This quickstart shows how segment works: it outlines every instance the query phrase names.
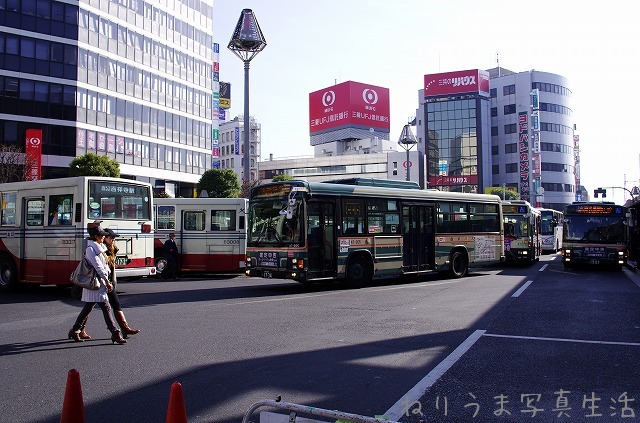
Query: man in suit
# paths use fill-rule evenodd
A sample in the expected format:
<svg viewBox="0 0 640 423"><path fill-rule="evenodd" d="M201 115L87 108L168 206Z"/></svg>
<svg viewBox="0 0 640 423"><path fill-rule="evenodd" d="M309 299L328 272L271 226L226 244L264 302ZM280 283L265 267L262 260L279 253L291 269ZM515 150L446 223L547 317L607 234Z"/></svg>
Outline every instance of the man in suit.
<svg viewBox="0 0 640 423"><path fill-rule="evenodd" d="M178 251L177 246L175 240L175 233L169 233L169 239L164 243L163 248L163 255L167 263L167 268L162 272L169 272L171 276L172 280L176 281L177 269L177 259Z"/></svg>

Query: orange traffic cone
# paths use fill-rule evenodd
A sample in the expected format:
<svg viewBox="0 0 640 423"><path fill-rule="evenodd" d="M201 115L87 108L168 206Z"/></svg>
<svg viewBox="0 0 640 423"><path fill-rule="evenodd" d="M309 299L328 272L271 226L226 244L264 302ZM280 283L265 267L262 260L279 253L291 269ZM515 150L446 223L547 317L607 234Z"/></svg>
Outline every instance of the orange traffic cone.
<svg viewBox="0 0 640 423"><path fill-rule="evenodd" d="M182 391L182 387L180 383L176 381L172 384L171 388L168 408L166 420L166 423L187 423L187 414Z"/></svg>
<svg viewBox="0 0 640 423"><path fill-rule="evenodd" d="M68 373L64 398L60 423L85 423L84 408L80 379L78 370L72 368Z"/></svg>

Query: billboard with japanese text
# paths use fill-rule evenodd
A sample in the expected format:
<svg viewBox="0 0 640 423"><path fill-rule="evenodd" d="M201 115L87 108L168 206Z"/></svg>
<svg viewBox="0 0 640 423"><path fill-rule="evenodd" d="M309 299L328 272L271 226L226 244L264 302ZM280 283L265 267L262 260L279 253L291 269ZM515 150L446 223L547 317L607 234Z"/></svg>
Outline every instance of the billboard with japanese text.
<svg viewBox="0 0 640 423"><path fill-rule="evenodd" d="M367 129L372 128L377 131L389 133L390 129L390 114L389 89L381 87L351 81L347 81L309 94L309 129L311 135L317 134L343 128L356 128Z"/></svg>
<svg viewBox="0 0 640 423"><path fill-rule="evenodd" d="M434 74L429 74L424 76L424 97L439 96L467 93L481 93L489 97L489 73L483 70L475 69L467 70Z"/></svg>

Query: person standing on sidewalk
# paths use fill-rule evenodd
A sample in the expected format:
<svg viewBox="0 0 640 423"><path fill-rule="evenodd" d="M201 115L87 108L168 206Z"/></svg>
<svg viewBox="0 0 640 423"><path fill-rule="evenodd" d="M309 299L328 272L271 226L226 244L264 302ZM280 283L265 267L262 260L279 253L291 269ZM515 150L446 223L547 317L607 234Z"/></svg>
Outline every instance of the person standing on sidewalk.
<svg viewBox="0 0 640 423"><path fill-rule="evenodd" d="M88 229L89 237L87 241L87 246L83 260L86 259L93 267L99 280L99 288L96 290L83 289L81 299L85 304L72 328L68 334L68 338L78 342L85 341L80 336L81 328L89 314L97 303L102 310L105 322L112 335L111 337L112 343L124 344L127 341L122 338L120 331L116 329L107 295L113 288L109 278L110 271L107 265L104 253L107 249L103 243L104 237L109 234L99 225L92 225Z"/></svg>
<svg viewBox="0 0 640 423"><path fill-rule="evenodd" d="M119 250L115 243L115 238L120 236L108 227L104 230L107 234L104 239L104 243L107 249L105 250L106 262L110 270L110 282L113 288L107 295L114 314L115 318L119 325L124 339L128 339L128 335L138 334L140 330L129 327L124 315L116 290L117 286L117 281L115 269L115 258ZM85 329L87 322L86 319L81 328L80 338L85 339L92 339L86 332Z"/></svg>

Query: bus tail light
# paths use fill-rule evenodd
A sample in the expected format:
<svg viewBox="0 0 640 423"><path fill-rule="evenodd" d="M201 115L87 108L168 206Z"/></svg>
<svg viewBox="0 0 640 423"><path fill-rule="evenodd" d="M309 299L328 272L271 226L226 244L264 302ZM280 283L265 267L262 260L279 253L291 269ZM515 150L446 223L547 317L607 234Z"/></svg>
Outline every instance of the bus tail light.
<svg viewBox="0 0 640 423"><path fill-rule="evenodd" d="M144 233L150 233L151 231L151 224L149 223L142 223L141 226L141 232Z"/></svg>
<svg viewBox="0 0 640 423"><path fill-rule="evenodd" d="M304 261L303 259L299 259L297 263L297 268L299 269L303 269L304 267Z"/></svg>

